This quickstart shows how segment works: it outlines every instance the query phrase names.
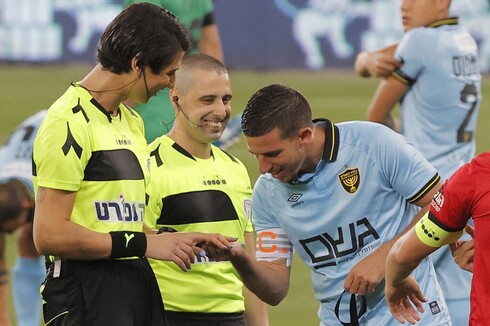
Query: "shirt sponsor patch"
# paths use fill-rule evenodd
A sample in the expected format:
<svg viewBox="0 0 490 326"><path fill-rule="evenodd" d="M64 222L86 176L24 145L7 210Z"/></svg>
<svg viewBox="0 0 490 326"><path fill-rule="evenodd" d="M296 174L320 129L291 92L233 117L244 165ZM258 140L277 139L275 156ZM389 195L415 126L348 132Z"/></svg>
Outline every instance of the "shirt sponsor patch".
<svg viewBox="0 0 490 326"><path fill-rule="evenodd" d="M438 305L437 301L434 301L429 303L430 310L433 316L434 315L440 313L441 311Z"/></svg>
<svg viewBox="0 0 490 326"><path fill-rule="evenodd" d="M440 211L443 206L444 202L444 196L439 190L435 195L431 203L431 206L438 212Z"/></svg>

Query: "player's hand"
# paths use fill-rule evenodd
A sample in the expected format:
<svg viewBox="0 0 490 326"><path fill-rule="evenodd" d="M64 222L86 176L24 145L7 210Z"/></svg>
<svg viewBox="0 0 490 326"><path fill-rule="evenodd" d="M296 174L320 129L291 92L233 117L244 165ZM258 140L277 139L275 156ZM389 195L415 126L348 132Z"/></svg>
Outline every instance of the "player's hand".
<svg viewBox="0 0 490 326"><path fill-rule="evenodd" d="M360 261L350 270L344 283L344 289L350 293L362 295L368 294L373 292L378 284L384 279L386 268L386 256L382 250L377 250L372 253Z"/></svg>
<svg viewBox="0 0 490 326"><path fill-rule="evenodd" d="M198 243L197 245L205 251L208 258L213 261L228 261L234 256L238 255L240 251L245 251L237 241L237 238L229 237L224 238L230 242L230 246L224 248L216 246L212 243Z"/></svg>
<svg viewBox="0 0 490 326"><path fill-rule="evenodd" d="M402 63L394 58L393 56L384 53L376 52L370 52L367 56L365 63L365 69L369 74L369 76L376 77L386 77L390 75L396 68L401 67Z"/></svg>
<svg viewBox="0 0 490 326"><path fill-rule="evenodd" d="M414 324L421 319L418 312L424 313L423 303L427 301L427 300L421 291L418 284L411 275L396 286L388 283L385 284L385 292L386 298L390 311L396 320L402 324L407 320L410 324Z"/></svg>
<svg viewBox="0 0 490 326"><path fill-rule="evenodd" d="M165 233L153 235L147 234L147 247L146 256L150 258L172 261L184 271L186 271L191 268L191 263L194 262L196 254L201 256L206 254L205 250L200 246L206 245L213 246L221 250L224 250L231 247L231 244L234 238L225 237L219 234L196 233L173 233L165 232Z"/></svg>
<svg viewBox="0 0 490 326"><path fill-rule="evenodd" d="M459 240L454 243L450 244L450 248L456 264L461 268L472 273L473 271L474 247L474 240L472 239L467 241L463 240ZM465 231L474 239L474 228L469 225L465 226Z"/></svg>

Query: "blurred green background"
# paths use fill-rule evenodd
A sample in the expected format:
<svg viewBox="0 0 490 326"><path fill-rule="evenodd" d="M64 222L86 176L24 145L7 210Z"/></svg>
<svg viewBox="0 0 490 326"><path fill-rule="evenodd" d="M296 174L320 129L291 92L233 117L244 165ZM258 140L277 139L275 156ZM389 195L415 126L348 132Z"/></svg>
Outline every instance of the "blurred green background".
<svg viewBox="0 0 490 326"><path fill-rule="evenodd" d="M322 117L328 118L335 122L365 119L367 107L378 83L377 79L363 79L355 75L353 71L329 71L320 72L302 71L230 71L233 91L233 116L243 110L250 95L263 86L273 83L281 83L297 89L309 100L315 118ZM0 143L4 142L11 131L28 116L41 109L48 108L66 89L70 82L80 80L92 67L88 65L0 65ZM308 270L296 255L293 264L290 291L288 297L276 307L270 307L269 311L271 326L296 325L319 325L316 313L318 304L314 298ZM483 99L477 130L477 153L490 150L490 76L485 76L482 83ZM248 152L243 137L240 142L232 146L228 151L243 161L248 168L253 184L259 175L255 159ZM7 236L7 256L9 267L14 263L16 252L15 234ZM12 311L11 319L16 326Z"/></svg>

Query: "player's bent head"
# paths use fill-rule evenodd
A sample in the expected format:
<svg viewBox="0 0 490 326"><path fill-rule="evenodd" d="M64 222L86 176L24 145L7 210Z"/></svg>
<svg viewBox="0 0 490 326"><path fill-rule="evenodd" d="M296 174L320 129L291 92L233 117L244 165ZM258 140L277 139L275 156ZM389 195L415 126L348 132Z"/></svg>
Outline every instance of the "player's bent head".
<svg viewBox="0 0 490 326"><path fill-rule="evenodd" d="M140 68L149 67L154 74L158 74L175 60L177 55L188 50L190 45L190 39L186 30L177 18L173 14L159 6L150 3L143 2L130 5L111 21L102 35L97 50L97 59L106 70L118 74L130 72L132 59L136 58Z"/></svg>
<svg viewBox="0 0 490 326"><path fill-rule="evenodd" d="M284 85L278 84L273 84L260 89L251 96L242 115L242 129L245 136L250 137L256 137L264 135L276 128L280 130L283 139L295 135L299 129L312 125L312 113L308 102L304 96L296 90Z"/></svg>
<svg viewBox="0 0 490 326"><path fill-rule="evenodd" d="M0 232L5 232L9 233L12 232L27 221L30 210L26 209L26 201L28 201L25 191L20 183L16 181L7 181L9 182L0 183Z"/></svg>

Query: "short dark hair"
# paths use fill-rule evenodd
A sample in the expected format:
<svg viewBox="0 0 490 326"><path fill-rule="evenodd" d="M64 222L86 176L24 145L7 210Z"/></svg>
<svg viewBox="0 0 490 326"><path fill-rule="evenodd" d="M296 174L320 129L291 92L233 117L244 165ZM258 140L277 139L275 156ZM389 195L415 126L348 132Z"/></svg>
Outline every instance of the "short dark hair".
<svg viewBox="0 0 490 326"><path fill-rule="evenodd" d="M227 69L223 63L214 57L206 54L198 53L196 54L188 54L183 57L181 66L182 70L183 68L192 70L196 69L200 69L208 71L214 71L220 74L227 74Z"/></svg>
<svg viewBox="0 0 490 326"><path fill-rule="evenodd" d="M107 70L117 74L126 73L131 70L131 60L137 56L139 68L149 67L154 75L159 73L173 62L179 52L188 50L190 45L190 39L186 30L177 18L170 12L154 4L142 2L130 5L108 24L100 40L97 51L97 61Z"/></svg>
<svg viewBox="0 0 490 326"><path fill-rule="evenodd" d="M245 136L254 137L262 136L276 128L280 130L283 139L293 136L300 128L306 127L312 125L312 113L309 104L304 96L297 91L287 86L279 84L272 84L261 89L251 96L242 115L242 129Z"/></svg>
<svg viewBox="0 0 490 326"><path fill-rule="evenodd" d="M20 184L16 181L9 181L5 183L0 183L0 223L13 219L19 216L23 209L23 203L26 197L24 192Z"/></svg>

